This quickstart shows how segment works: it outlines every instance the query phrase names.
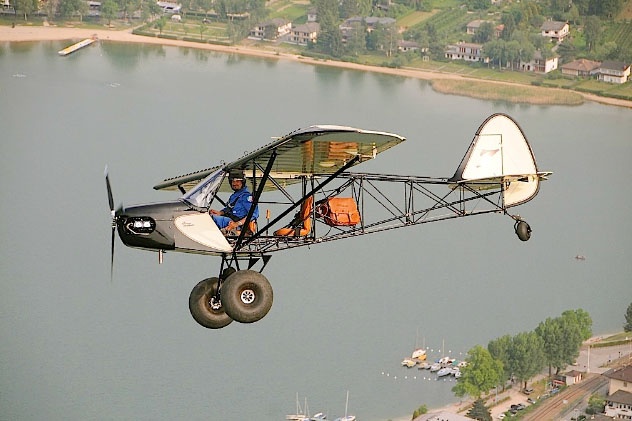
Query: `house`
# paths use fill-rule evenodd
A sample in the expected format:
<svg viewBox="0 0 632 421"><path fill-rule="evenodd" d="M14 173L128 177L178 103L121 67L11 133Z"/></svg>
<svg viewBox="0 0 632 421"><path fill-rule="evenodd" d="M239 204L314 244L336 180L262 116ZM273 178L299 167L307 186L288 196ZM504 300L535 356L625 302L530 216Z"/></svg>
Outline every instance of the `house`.
<svg viewBox="0 0 632 421"><path fill-rule="evenodd" d="M613 394L606 397L605 415L606 415L616 419L632 419L632 393L621 390L618 390Z"/></svg>
<svg viewBox="0 0 632 421"><path fill-rule="evenodd" d="M395 25L396 21L394 18L386 17L375 17L371 16L369 17L365 17L364 20L367 26L367 31L370 32L379 24L385 27L391 26Z"/></svg>
<svg viewBox="0 0 632 421"><path fill-rule="evenodd" d="M484 23L488 23L495 24L491 21L482 20L478 19L470 22L466 25L466 34L473 35L477 33L480 27ZM504 24L494 25L494 37L499 39L504 29Z"/></svg>
<svg viewBox="0 0 632 421"><path fill-rule="evenodd" d="M520 68L522 71L540 73L548 73L558 68L558 57L544 58L544 57L539 49L534 53L534 57L528 62L520 61Z"/></svg>
<svg viewBox="0 0 632 421"><path fill-rule="evenodd" d="M399 40L397 44L398 50L398 51L405 52L410 52L419 51L420 47L418 43L413 41Z"/></svg>
<svg viewBox="0 0 632 421"><path fill-rule="evenodd" d="M624 367L612 369L602 374L609 379L608 396L614 393L618 390L623 390L632 393L632 364Z"/></svg>
<svg viewBox="0 0 632 421"><path fill-rule="evenodd" d="M626 64L622 62L608 61L604 61L600 66L597 73L599 78L597 79L605 82L622 84L626 82L630 75L630 64Z"/></svg>
<svg viewBox="0 0 632 421"><path fill-rule="evenodd" d="M541 33L543 37L549 37L553 41L561 42L570 32L570 28L567 22L553 21L545 21L541 27Z"/></svg>
<svg viewBox="0 0 632 421"><path fill-rule="evenodd" d="M315 43L317 40L318 33L320 29L319 23L315 22L308 22L308 23L296 26L295 28L292 28L291 33L287 42L291 43L305 46L311 43Z"/></svg>
<svg viewBox="0 0 632 421"><path fill-rule="evenodd" d="M583 373L576 370L572 370L567 373L561 374L562 375L557 375L553 382L555 384L561 386L568 386L576 384L581 382L583 375Z"/></svg>
<svg viewBox="0 0 632 421"><path fill-rule="evenodd" d="M290 21L282 18L275 18L256 25L255 27L251 29L248 38L251 39L261 40L266 39L273 40L290 33L292 25Z"/></svg>
<svg viewBox="0 0 632 421"><path fill-rule="evenodd" d="M318 15L317 13L317 9L318 8L312 7L308 9L307 14L307 22L316 22L317 20Z"/></svg>
<svg viewBox="0 0 632 421"><path fill-rule="evenodd" d="M605 411L606 415L618 419L632 419L632 364L624 367L609 370L602 374L609 379L608 394L606 398L606 404Z"/></svg>
<svg viewBox="0 0 632 421"><path fill-rule="evenodd" d="M462 42L455 45L448 45L448 46L445 52L445 57L449 59L456 60L463 60L473 62L487 62L488 60L483 54L483 46L480 44L468 43Z"/></svg>
<svg viewBox="0 0 632 421"><path fill-rule="evenodd" d="M601 64L601 62L584 59L579 59L565 64L561 66L561 70L562 74L571 76L588 77L596 74Z"/></svg>

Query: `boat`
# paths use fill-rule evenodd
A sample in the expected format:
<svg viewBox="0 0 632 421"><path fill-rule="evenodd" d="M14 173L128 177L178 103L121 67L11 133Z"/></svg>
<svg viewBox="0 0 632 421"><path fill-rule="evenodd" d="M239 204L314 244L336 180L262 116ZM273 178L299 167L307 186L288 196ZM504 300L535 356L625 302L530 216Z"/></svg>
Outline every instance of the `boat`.
<svg viewBox="0 0 632 421"><path fill-rule="evenodd" d="M418 363L418 369L422 370L423 369L428 369L432 366L427 362L425 361Z"/></svg>
<svg viewBox="0 0 632 421"><path fill-rule="evenodd" d="M311 421L318 421L325 420L327 419L327 415L321 412L319 412L311 417L310 420Z"/></svg>
<svg viewBox="0 0 632 421"><path fill-rule="evenodd" d="M441 377L452 374L452 369L448 367L446 367L439 369L437 372L437 376L440 377Z"/></svg>
<svg viewBox="0 0 632 421"><path fill-rule="evenodd" d="M304 408L301 408L301 406L299 401L298 392L296 395L296 412L297 413L293 414L286 415L286 420L297 421L310 421L308 416L307 413L307 401L305 397L305 401Z"/></svg>
<svg viewBox="0 0 632 421"><path fill-rule="evenodd" d="M349 391L347 391L347 395L345 409L345 415L344 417L336 418L335 421L355 421L356 419L357 418L353 415L347 415L348 409Z"/></svg>
<svg viewBox="0 0 632 421"><path fill-rule="evenodd" d="M417 363L416 361L410 358L406 358L402 361L401 365L410 368L414 367Z"/></svg>
<svg viewBox="0 0 632 421"><path fill-rule="evenodd" d="M94 36L90 38L87 38L79 42L65 48L57 52L61 56L65 56L82 48L91 44L97 40L97 36Z"/></svg>
<svg viewBox="0 0 632 421"><path fill-rule="evenodd" d="M412 359L416 359L421 361L425 361L427 357L426 352L426 350L422 348L419 348L414 350L411 356Z"/></svg>
<svg viewBox="0 0 632 421"><path fill-rule="evenodd" d="M430 371L432 372L436 372L440 370L442 368L440 363L437 362L437 363L432 364L430 367Z"/></svg>

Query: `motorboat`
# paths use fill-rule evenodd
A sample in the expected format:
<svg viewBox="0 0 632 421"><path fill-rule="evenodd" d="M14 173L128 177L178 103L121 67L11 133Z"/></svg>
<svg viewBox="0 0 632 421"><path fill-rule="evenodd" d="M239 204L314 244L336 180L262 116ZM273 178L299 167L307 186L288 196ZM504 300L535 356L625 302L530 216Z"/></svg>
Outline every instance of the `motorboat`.
<svg viewBox="0 0 632 421"><path fill-rule="evenodd" d="M403 360L401 364L406 367L410 368L414 367L417 363L416 361L410 358L407 358Z"/></svg>
<svg viewBox="0 0 632 421"><path fill-rule="evenodd" d="M437 372L437 376L440 377L446 376L452 374L452 369L448 367L446 367L439 369Z"/></svg>

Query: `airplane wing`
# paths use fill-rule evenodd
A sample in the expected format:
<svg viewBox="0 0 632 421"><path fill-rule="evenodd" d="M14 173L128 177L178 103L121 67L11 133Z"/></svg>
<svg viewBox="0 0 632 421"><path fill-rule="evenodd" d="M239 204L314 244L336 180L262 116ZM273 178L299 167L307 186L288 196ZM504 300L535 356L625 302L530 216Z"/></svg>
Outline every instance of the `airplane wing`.
<svg viewBox="0 0 632 421"><path fill-rule="evenodd" d="M329 125L317 125L295 131L264 146L224 166L219 166L168 179L153 187L157 190L176 190L187 191L211 173L221 168L227 171L234 168L242 169L249 180L261 178L270 158L277 153L269 176L283 187L298 181L298 176L313 174L331 174L341 167L352 158L359 156L358 163L374 158L380 153L404 141L404 137L390 133L366 130L343 126ZM222 191L231 191L226 180L220 189Z"/></svg>
<svg viewBox="0 0 632 421"><path fill-rule="evenodd" d="M521 128L512 118L504 114L493 114L479 128L466 154L454 175L449 181L458 184L464 184L473 189L480 190L502 188L504 205L508 207L515 206L530 200L538 193L540 181L545 179L551 172L539 172L535 160L532 150Z"/></svg>

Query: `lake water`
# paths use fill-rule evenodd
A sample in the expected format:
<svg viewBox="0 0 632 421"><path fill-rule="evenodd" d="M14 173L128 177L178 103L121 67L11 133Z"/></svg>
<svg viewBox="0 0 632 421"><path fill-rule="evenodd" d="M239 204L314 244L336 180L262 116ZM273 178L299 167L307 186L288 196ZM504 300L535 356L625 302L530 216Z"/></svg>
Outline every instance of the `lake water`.
<svg viewBox="0 0 632 421"><path fill-rule="evenodd" d="M578 107L517 105L436 94L424 81L185 49L101 43L62 59L56 54L67 42L0 44L1 235L0 277L0 420L71 420L280 420L295 410L296 394L307 400L311 412L326 411L331 419L344 414L346 391L350 391L349 411L363 421L408 417L423 403L433 408L456 400L451 392L454 382L430 380L426 373L399 367L416 343L428 347L432 358L447 352L458 358L476 344L486 346L491 338L533 330L539 322L569 309L583 308L592 315L595 334L621 330L632 295L631 207L632 110L589 103ZM172 193L156 192L151 187L164 178L215 165L269 142L271 138L311 124L339 124L393 132L408 137L406 142L358 168L364 171L451 177L482 120L494 112L506 112L518 121L532 144L540 169L555 172L535 200L517 209L533 228L532 240L523 244L514 234L511 219L494 215L415 227L276 254L264 272L276 291L273 309L262 321L248 326L235 323L219 331L204 330L191 319L187 305L190 290L200 279L216 274L219 258L168 253L160 266L156 254L126 248L117 240L114 276L110 282L110 218L102 169L108 164L116 202L131 204L176 198Z"/></svg>

